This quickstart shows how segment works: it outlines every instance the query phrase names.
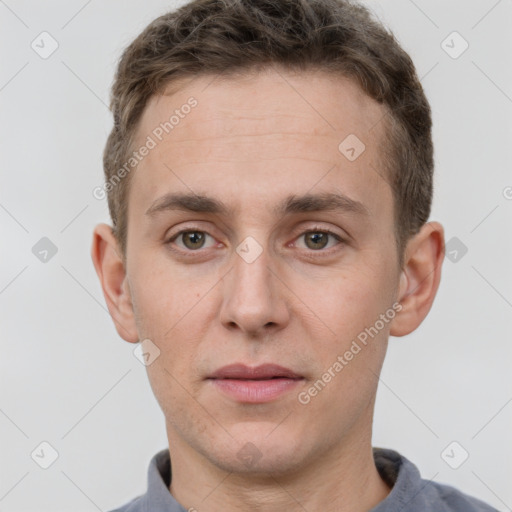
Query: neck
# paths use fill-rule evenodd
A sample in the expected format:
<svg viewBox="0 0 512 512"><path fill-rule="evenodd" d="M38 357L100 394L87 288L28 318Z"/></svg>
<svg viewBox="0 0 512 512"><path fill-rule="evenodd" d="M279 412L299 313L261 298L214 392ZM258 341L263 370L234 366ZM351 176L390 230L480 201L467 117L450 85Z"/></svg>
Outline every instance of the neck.
<svg viewBox="0 0 512 512"><path fill-rule="evenodd" d="M390 490L386 483L382 480L375 466L371 444L371 428L368 434L351 443L344 443L342 447L319 455L297 470L277 475L256 475L227 472L217 467L187 444L174 432L168 431L171 449L172 478L170 492L178 502L190 510L214 512L227 512L243 510L249 510L257 512L275 512L285 510L292 512L304 512L304 510L321 510L325 512L367 512L377 505L389 494Z"/></svg>

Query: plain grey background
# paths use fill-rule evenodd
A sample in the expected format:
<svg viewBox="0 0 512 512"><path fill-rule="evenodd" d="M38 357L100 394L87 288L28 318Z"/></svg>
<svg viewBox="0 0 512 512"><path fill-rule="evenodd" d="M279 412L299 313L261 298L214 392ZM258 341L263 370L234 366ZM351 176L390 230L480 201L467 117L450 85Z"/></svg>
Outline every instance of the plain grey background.
<svg viewBox="0 0 512 512"><path fill-rule="evenodd" d="M107 511L145 491L147 465L153 453L167 446L164 419L149 386L144 367L133 355L134 347L119 338L110 319L90 257L91 234L96 222L109 222L106 201L93 198L92 190L103 183L101 153L112 122L107 106L115 65L121 51L152 19L178 5L164 0L74 0L70 1L0 0L0 153L1 157L0 222L2 241L0 272L0 511ZM415 333L405 338L392 338L377 399L373 445L394 448L417 464L424 478L450 484L491 504L501 511L512 510L512 381L510 377L512 310L512 181L510 149L512 109L512 1L377 0L368 2L379 18L390 27L414 60L433 110L436 157L436 187L432 218L444 224L451 258L445 260L440 290L430 315ZM59 456L46 470L40 466L50 462L54 449Z"/></svg>

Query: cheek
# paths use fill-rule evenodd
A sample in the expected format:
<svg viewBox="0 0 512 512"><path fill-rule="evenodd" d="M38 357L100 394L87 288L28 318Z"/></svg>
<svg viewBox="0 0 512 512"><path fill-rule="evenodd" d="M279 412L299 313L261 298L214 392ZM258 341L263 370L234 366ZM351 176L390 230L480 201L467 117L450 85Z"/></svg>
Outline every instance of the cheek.
<svg viewBox="0 0 512 512"><path fill-rule="evenodd" d="M148 367L147 366L148 378L155 397L165 415L166 421L170 423L178 430L185 432L196 432L196 435L202 435L206 430L214 428L212 419L204 414L204 410L197 400L190 398L196 395L187 379L187 375L181 374L174 368L168 369L168 362L161 358Z"/></svg>
<svg viewBox="0 0 512 512"><path fill-rule="evenodd" d="M385 356L390 325L395 313L392 307L394 302L394 293L393 274L383 266L364 265L359 268L354 267L340 272L339 277L324 282L321 293L317 292L309 299L314 306L315 312L327 328L324 332L326 342L317 344L315 350L321 361L322 373L330 371L337 377L332 378L328 373L323 380L330 380L329 389L325 394L325 398L349 408L358 407L370 399L375 388L378 375ZM322 379L322 374L317 377Z"/></svg>
<svg viewBox="0 0 512 512"><path fill-rule="evenodd" d="M378 382L378 377L386 352L390 324L394 314L389 286L386 282L380 282L373 279L362 279L360 274L353 280L347 277L329 286L323 295L319 294L316 302L320 317L329 330L324 343L317 343L315 351L321 361L320 365L321 371L306 392L311 398L311 417L322 416L326 402L334 406L328 410L334 425L358 417L371 405Z"/></svg>
<svg viewBox="0 0 512 512"><path fill-rule="evenodd" d="M139 328L139 334L143 334L147 337L163 340L168 338L194 308L208 289L207 285L204 281L187 278L181 270L172 266L166 258L159 254L155 255L148 254L144 261L133 262L133 271L129 278L134 285L132 292L136 321Z"/></svg>
<svg viewBox="0 0 512 512"><path fill-rule="evenodd" d="M310 301L318 315L335 334L340 339L346 340L356 336L362 330L375 322L383 312L392 306L394 294L391 280L387 277L385 272L368 271L368 268L362 269L353 268L340 272L340 276L326 281L320 289L310 296Z"/></svg>
<svg viewBox="0 0 512 512"><path fill-rule="evenodd" d="M140 338L149 338L160 349L160 356L148 369L148 376L156 383L161 379L169 382L170 386L179 385L173 380L173 376L180 383L193 382L196 365L195 361L201 340L205 338L215 318L215 310L211 301L215 294L214 286L219 277L211 275L204 278L194 278L169 263L169 260L160 256L150 259L149 253L144 264L136 267L131 279L135 284L132 290L135 319Z"/></svg>

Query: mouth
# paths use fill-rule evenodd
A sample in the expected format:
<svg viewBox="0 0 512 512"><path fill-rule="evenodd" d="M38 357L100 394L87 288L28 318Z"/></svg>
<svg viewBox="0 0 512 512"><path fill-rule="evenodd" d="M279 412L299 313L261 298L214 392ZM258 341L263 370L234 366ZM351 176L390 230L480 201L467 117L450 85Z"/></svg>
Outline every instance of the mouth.
<svg viewBox="0 0 512 512"><path fill-rule="evenodd" d="M250 367L243 364L233 364L221 368L207 378L217 389L230 398L238 402L247 403L261 403L271 401L278 398L295 387L304 380L304 377L288 368L273 364L266 364L255 367Z"/></svg>
<svg viewBox="0 0 512 512"><path fill-rule="evenodd" d="M248 380L260 380L283 379L301 379L303 377L290 369L276 364L266 364L255 367L250 367L240 363L229 365L221 368L208 377L210 379L225 379Z"/></svg>

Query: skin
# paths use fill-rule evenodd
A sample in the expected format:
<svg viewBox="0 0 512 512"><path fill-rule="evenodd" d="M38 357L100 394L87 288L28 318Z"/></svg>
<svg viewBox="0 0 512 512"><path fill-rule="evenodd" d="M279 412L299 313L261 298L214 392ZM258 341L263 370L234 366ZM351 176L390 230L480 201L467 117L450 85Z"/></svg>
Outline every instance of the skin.
<svg viewBox="0 0 512 512"><path fill-rule="evenodd" d="M199 104L145 157L131 177L126 258L121 256L110 227L102 223L94 231L92 255L108 307L120 336L131 343L150 338L161 354L146 370L153 390L165 416L173 473L170 492L184 507L202 511L369 511L391 491L378 474L372 457L371 436L375 395L389 335L404 336L418 327L430 309L440 282L444 240L443 226L430 221L407 244L401 269L393 232L393 197L380 160L384 110L348 79L311 72L296 74L274 68L224 80L205 75L186 82L179 91L153 97L146 108L137 131L139 144L192 95ZM239 361L251 366L271 362L288 367L305 378L295 390L264 404L241 404L221 394L206 377L222 366ZM346 352L357 335L398 302L402 310L306 405L297 400L298 393L308 389ZM367 214L328 210L275 214L273 209L290 195L327 193L341 193L364 205ZM231 215L175 210L145 214L155 201L168 192L203 194L221 201L233 210ZM337 148L350 133L365 143L366 150L352 163ZM258 258L249 264L235 250L250 235L263 249ZM190 249L182 236L168 241L185 228L207 234L203 247ZM329 238L325 247L308 244L308 233L329 229L345 241ZM249 443L256 456L249 464L237 455Z"/></svg>

